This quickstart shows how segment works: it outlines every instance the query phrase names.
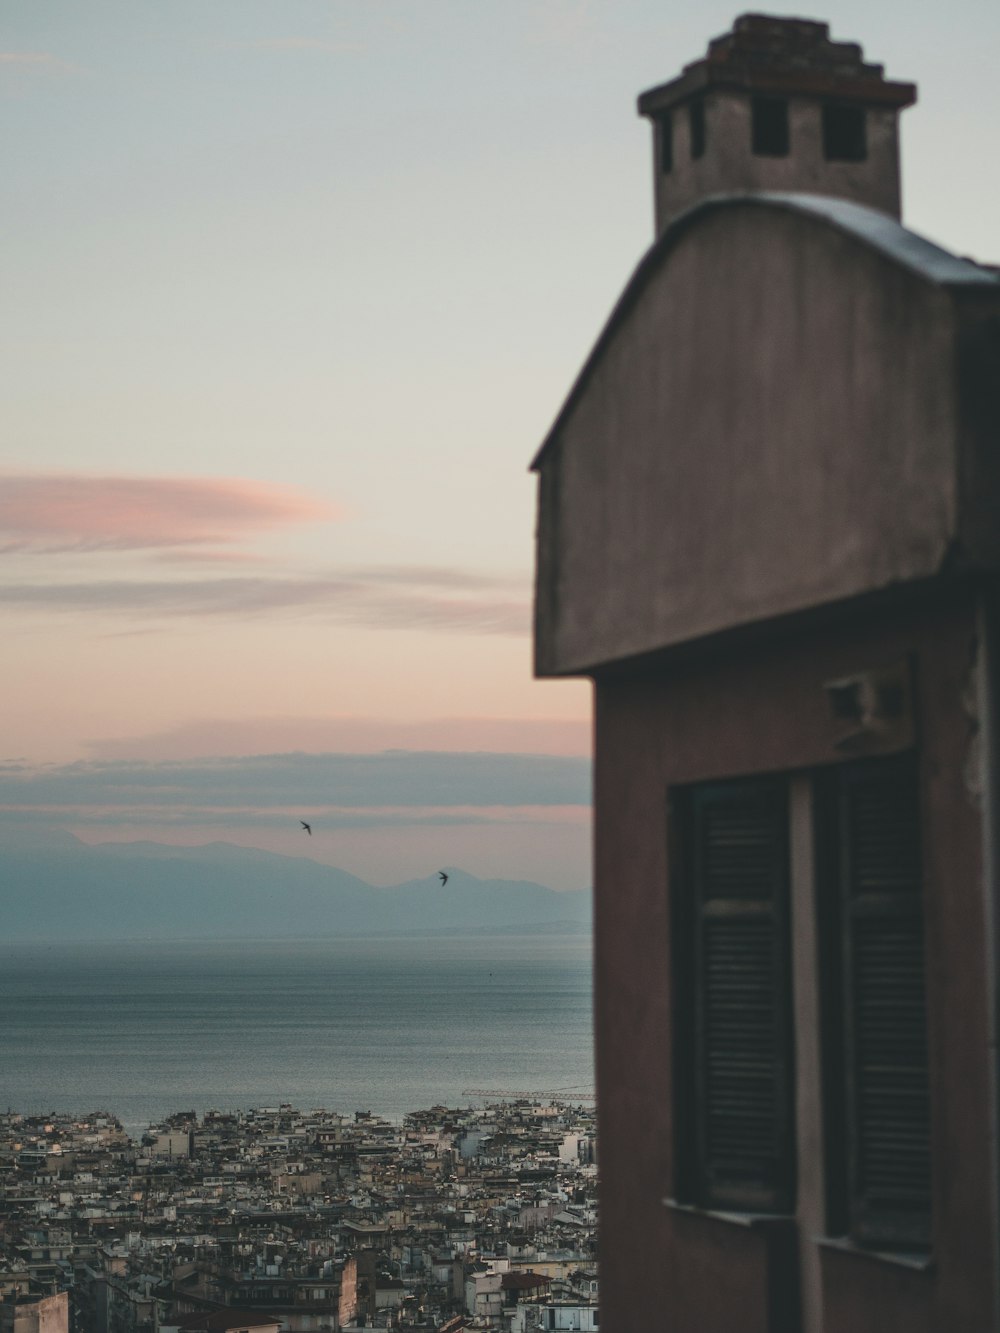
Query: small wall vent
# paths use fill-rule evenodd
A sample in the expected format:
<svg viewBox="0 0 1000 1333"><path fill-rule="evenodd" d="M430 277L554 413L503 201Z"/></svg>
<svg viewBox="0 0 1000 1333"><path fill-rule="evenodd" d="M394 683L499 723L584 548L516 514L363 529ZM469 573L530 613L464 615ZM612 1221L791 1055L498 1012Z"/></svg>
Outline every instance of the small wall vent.
<svg viewBox="0 0 1000 1333"><path fill-rule="evenodd" d="M832 715L838 725L840 733L834 742L837 749L854 753L888 753L912 747L915 735L910 664L905 661L886 668L872 669L826 683L824 687Z"/></svg>

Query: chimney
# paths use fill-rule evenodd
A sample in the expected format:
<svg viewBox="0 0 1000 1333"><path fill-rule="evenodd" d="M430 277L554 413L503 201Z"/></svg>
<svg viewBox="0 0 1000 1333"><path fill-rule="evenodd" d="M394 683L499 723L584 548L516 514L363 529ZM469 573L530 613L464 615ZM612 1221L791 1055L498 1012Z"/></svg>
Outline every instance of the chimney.
<svg viewBox="0 0 1000 1333"><path fill-rule="evenodd" d="M915 85L885 80L882 65L865 64L859 44L830 41L827 23L747 13L736 20L732 31L710 42L705 58L686 66L679 77L640 95L638 109L652 123L654 134L654 171L657 235L680 213L706 196L729 192L768 191L816 193L846 198L900 217L898 112L916 101Z"/></svg>

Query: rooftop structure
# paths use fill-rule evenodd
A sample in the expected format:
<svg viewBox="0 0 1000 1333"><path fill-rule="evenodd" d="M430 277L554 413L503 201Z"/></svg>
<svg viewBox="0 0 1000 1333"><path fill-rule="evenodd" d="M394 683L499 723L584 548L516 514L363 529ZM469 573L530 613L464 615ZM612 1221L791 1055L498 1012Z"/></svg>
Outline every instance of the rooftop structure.
<svg viewBox="0 0 1000 1333"><path fill-rule="evenodd" d="M882 66L865 62L858 44L831 41L827 23L748 13L737 19L732 31L710 42L706 56L686 66L678 77L641 95L638 111L650 119L654 133L654 191L658 234L689 205L716 192L740 190L806 191L850 199L900 217L898 113L917 99L915 85L885 80Z"/></svg>

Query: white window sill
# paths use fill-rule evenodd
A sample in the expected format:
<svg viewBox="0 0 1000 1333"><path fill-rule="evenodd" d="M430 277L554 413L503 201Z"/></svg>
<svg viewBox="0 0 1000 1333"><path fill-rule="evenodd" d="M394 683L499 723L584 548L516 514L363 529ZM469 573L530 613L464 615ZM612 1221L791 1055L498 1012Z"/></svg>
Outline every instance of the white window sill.
<svg viewBox="0 0 1000 1333"><path fill-rule="evenodd" d="M662 1205L672 1212L711 1219L751 1229L784 1226L795 1222L795 1215L746 1212L710 1209L695 1205L683 1203L673 1198L663 1198Z"/></svg>
<svg viewBox="0 0 1000 1333"><path fill-rule="evenodd" d="M814 1236L814 1243L821 1248L828 1249L919 1272L930 1271L934 1265L933 1258L928 1254L909 1251L898 1251L863 1247L846 1237Z"/></svg>

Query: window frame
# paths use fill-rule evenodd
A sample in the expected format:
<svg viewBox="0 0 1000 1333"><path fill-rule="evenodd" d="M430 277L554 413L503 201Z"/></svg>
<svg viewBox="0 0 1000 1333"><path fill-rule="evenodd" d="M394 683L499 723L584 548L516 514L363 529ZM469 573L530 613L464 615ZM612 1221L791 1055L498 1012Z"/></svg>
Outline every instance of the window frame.
<svg viewBox="0 0 1000 1333"><path fill-rule="evenodd" d="M861 1248L926 1254L932 1246L933 1196L930 1108L931 1087L927 1024L927 964L918 758L913 750L894 755L864 758L819 773L814 784L815 869L814 877L820 998L820 1031L824 1158L827 1228L830 1235L844 1235ZM853 788L880 775L905 785L909 796L915 882L878 891L860 889L856 872L857 850L852 851L849 803ZM922 1037L921 1060L906 1069L898 1062L895 1090L898 1106L910 1103L909 1122L903 1116L896 1122L910 1148L912 1179L899 1185L897 1202L879 1196L870 1176L900 1171L905 1164L890 1152L871 1172L872 1135L884 1133L893 1109L865 1069L863 1023L877 1024L876 1036L884 1042L886 1030L898 1050L917 1051ZM879 945L883 958L894 937L896 951L876 990L856 945L865 923L889 930ZM925 1154L924 1173L917 1174L917 1153ZM913 945L919 947L919 976L913 965ZM909 1083L909 1092L899 1101L899 1087ZM918 1003L923 1015L914 1017Z"/></svg>
<svg viewBox="0 0 1000 1333"><path fill-rule="evenodd" d="M711 1210L786 1215L794 1209L796 1183L795 1083L793 1015L794 1003L791 948L790 787L787 776L771 774L706 782L671 789L668 800L674 1038L675 1194L680 1201ZM770 921L775 988L770 998L774 1041L772 1060L773 1100L772 1157L761 1159L761 1176L755 1183L737 1179L739 1154L718 1153L711 1141L710 1119L718 1106L718 1081L713 1091L709 1070L730 1058L725 1039L713 1043L709 1011L713 1002L717 1014L720 1001L711 999L712 975L718 971L706 942L712 922L748 923ZM707 808L742 799L757 803L772 821L772 898L770 904L751 895L712 896L705 846ZM751 1161L755 1128L748 1117L745 1161ZM749 966L753 967L754 944L751 934Z"/></svg>

